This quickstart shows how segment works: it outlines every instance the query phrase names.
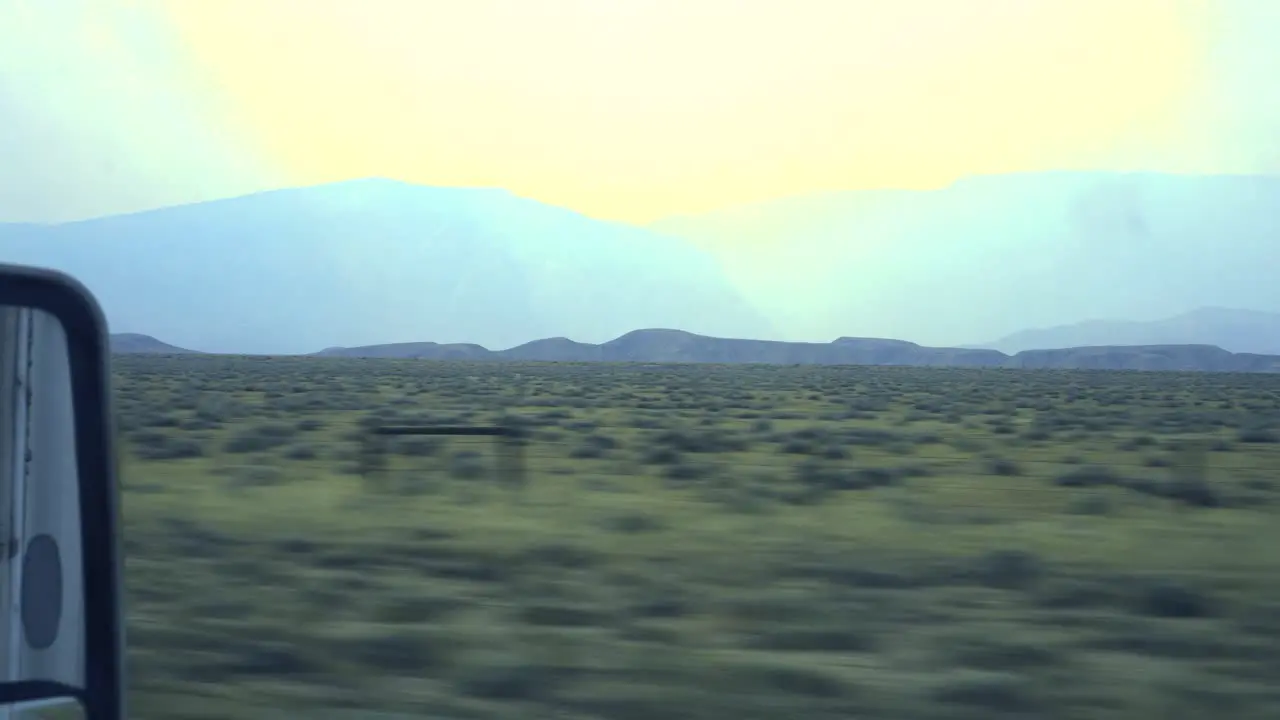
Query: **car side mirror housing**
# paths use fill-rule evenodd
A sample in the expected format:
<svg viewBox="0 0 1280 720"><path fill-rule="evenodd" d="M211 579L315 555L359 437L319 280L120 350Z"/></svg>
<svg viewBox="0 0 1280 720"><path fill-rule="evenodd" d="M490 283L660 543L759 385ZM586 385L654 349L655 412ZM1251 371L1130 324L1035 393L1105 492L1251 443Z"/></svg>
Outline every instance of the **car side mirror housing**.
<svg viewBox="0 0 1280 720"><path fill-rule="evenodd" d="M26 715L28 710L60 704L79 705L78 715L89 720L124 720L123 633L117 471L111 403L108 335L103 315L91 292L69 276L48 270L0 264L0 545L0 706L0 720Z"/></svg>

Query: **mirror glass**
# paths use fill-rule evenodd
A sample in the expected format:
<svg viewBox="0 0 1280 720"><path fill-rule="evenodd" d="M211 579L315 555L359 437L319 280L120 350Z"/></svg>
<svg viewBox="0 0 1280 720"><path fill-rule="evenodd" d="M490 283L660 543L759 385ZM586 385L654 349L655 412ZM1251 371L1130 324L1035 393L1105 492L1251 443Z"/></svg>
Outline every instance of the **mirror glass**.
<svg viewBox="0 0 1280 720"><path fill-rule="evenodd" d="M73 695L84 687L85 638L80 512L69 350L65 330L54 316L33 308L0 306L0 542L2 546L0 569L0 689L11 702L0 703L0 719L82 717ZM16 704L10 700L18 689L39 696Z"/></svg>

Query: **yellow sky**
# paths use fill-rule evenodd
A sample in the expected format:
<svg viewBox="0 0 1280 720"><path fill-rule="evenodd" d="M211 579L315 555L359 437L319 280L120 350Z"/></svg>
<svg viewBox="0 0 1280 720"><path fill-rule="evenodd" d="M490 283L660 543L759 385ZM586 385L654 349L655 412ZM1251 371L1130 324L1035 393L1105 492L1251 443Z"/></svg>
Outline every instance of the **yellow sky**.
<svg viewBox="0 0 1280 720"><path fill-rule="evenodd" d="M0 31L0 86L44 114L27 124L52 138L80 183L58 200L26 191L47 217L73 215L363 176L383 176L430 184L495 186L601 217L637 221L818 190L942 185L966 174L1062 168L1140 168L1203 171L1235 169L1213 140L1221 131L1204 111L1214 89L1207 69L1220 19L1213 2L1166 0L187 0L68 4L55 0L13 0L8 37ZM48 156L38 162L27 157L25 182L71 183Z"/></svg>

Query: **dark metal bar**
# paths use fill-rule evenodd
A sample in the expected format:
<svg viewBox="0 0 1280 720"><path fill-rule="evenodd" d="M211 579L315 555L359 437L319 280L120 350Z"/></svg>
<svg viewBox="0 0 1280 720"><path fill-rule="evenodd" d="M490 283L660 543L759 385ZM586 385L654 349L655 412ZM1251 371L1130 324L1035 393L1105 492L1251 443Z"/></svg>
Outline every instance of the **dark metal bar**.
<svg viewBox="0 0 1280 720"><path fill-rule="evenodd" d="M525 434L518 428L507 426L441 426L422 425L418 426L380 426L369 429L363 441L360 456L361 473L372 490L386 483L376 483L375 478L385 475L387 450L384 437L392 436L429 435L458 436L486 436L497 438L497 471L499 483L515 490L524 487L526 480L524 457Z"/></svg>
<svg viewBox="0 0 1280 720"><path fill-rule="evenodd" d="M520 434L515 428L496 426L381 426L373 429L373 433L379 435L436 435L459 436L482 436L515 437Z"/></svg>

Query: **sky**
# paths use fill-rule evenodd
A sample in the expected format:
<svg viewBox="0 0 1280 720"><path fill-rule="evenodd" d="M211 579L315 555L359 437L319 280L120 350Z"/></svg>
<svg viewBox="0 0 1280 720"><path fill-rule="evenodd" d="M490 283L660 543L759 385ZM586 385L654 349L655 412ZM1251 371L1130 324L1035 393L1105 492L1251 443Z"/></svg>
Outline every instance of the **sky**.
<svg viewBox="0 0 1280 720"><path fill-rule="evenodd" d="M1152 170L1191 173L1280 173L1280 44L1268 40L1280 23L1280 2L1271 0L186 0L0 0L0 221L62 221L358 177L379 176L432 185L495 186L596 217L637 223L810 192L847 189L941 187L965 175L1056 169Z"/></svg>

